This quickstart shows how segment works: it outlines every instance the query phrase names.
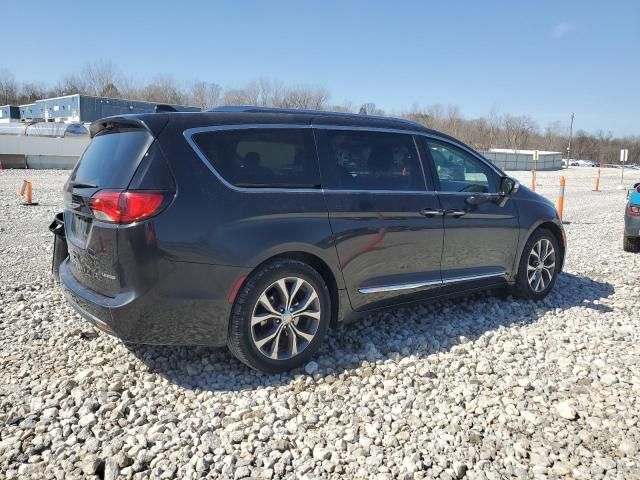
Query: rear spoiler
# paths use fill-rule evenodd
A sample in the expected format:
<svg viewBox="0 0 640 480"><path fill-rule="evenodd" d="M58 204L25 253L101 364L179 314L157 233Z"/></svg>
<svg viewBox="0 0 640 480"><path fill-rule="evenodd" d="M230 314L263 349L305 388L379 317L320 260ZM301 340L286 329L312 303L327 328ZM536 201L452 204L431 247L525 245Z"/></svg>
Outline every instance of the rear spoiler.
<svg viewBox="0 0 640 480"><path fill-rule="evenodd" d="M167 124L168 120L168 115L164 114L150 114L142 116L134 115L129 115L108 117L92 122L90 126L90 133L91 139L100 132L107 129L119 126L125 126L143 129L149 132L153 137L157 137Z"/></svg>

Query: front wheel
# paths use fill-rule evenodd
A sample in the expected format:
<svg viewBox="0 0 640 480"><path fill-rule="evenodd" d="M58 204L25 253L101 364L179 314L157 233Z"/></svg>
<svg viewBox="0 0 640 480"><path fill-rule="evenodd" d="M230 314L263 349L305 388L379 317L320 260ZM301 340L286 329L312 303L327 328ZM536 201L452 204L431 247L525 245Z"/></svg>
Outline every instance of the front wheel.
<svg viewBox="0 0 640 480"><path fill-rule="evenodd" d="M233 309L230 321L228 345L232 353L240 360L254 369L268 373L275 373L290 370L303 364L318 350L328 329L331 313L330 294L324 279L315 269L300 261L288 259L279 259L264 265L251 275L239 294Z"/></svg>
<svg viewBox="0 0 640 480"><path fill-rule="evenodd" d="M534 300L540 300L547 296L555 284L559 270L560 262L562 261L561 254L556 237L547 229L539 229L532 234L525 246L521 258L514 288L514 293L518 296Z"/></svg>

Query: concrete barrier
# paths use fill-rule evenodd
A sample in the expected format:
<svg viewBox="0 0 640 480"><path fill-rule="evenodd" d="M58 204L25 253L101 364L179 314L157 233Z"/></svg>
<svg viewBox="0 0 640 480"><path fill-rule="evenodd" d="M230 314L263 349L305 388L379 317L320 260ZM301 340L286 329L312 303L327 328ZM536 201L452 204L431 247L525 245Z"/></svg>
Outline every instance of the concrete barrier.
<svg viewBox="0 0 640 480"><path fill-rule="evenodd" d="M41 155L72 156L80 156L84 151L90 140L88 137L66 137L62 138L9 135L0 135L0 152L8 154Z"/></svg>
<svg viewBox="0 0 640 480"><path fill-rule="evenodd" d="M27 168L26 163L26 156L19 154L14 154L0 153L0 161L2 164L3 169L22 169Z"/></svg>
<svg viewBox="0 0 640 480"><path fill-rule="evenodd" d="M546 152L539 153L539 159L536 161L533 160L533 154L528 151L508 151L495 151L481 152L482 155L504 170L520 170L529 171L535 168L537 170L558 170L562 168L562 153Z"/></svg>
<svg viewBox="0 0 640 480"><path fill-rule="evenodd" d="M89 137L66 137L62 138L8 135L0 135L0 158L3 163L4 168L58 169L72 169L90 141Z"/></svg>
<svg viewBox="0 0 640 480"><path fill-rule="evenodd" d="M78 156L68 156L46 155L26 155L26 168L33 169L73 169L79 158Z"/></svg>

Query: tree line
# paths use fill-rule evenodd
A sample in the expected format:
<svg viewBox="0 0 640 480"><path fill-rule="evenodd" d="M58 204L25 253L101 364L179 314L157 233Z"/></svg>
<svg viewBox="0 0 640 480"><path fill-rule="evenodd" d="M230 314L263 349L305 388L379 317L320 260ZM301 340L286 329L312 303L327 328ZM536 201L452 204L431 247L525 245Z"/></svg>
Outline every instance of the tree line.
<svg viewBox="0 0 640 480"><path fill-rule="evenodd" d="M165 74L146 82L137 82L126 76L111 62L89 63L80 71L63 76L54 86L32 81L20 82L6 69L0 69L0 105L21 105L43 98L75 94L81 94L164 103L196 106L204 110L221 105L249 105L288 108L316 109L384 116L388 113L371 103L356 105L349 102L333 105L330 92L322 86L300 85L288 85L282 82L263 78L254 79L239 87L223 87L215 82L199 81L180 83ZM466 118L458 106L435 104L425 107L415 106L405 111L393 112L395 116L403 117L457 138L481 151L492 148L533 149L562 152L566 158L570 140L568 121L555 121L543 128L529 115L514 115L493 110L485 117ZM616 137L610 132L589 132L579 129L572 134L570 158L591 160L602 163L619 163L620 148L629 148L629 163L640 164L640 135Z"/></svg>

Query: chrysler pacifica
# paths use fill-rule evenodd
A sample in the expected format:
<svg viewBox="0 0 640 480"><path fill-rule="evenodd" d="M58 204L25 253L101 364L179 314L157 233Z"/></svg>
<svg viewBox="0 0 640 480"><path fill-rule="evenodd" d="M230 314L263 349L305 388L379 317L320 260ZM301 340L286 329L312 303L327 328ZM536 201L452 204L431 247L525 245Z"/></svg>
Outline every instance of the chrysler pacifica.
<svg viewBox="0 0 640 480"><path fill-rule="evenodd" d="M405 120L323 112L239 107L226 107L203 113L155 113L105 118L91 125L92 141L66 182L64 220L68 254L59 266L59 275L67 300L83 317L104 331L130 343L227 345L233 354L249 366L267 372L285 371L306 362L318 349L329 327L385 307L488 289L507 288L519 296L539 301L550 292L562 267L567 242L554 205L506 175L492 163L456 139Z"/></svg>

